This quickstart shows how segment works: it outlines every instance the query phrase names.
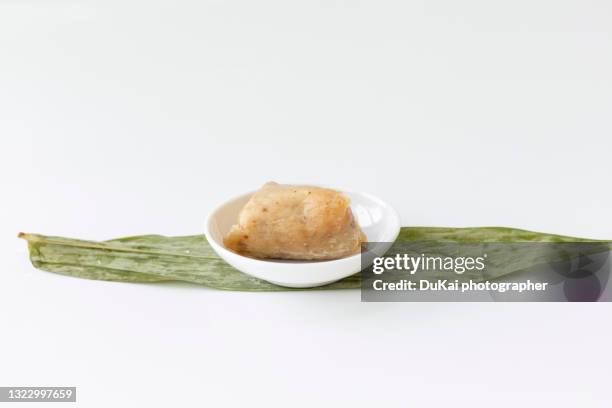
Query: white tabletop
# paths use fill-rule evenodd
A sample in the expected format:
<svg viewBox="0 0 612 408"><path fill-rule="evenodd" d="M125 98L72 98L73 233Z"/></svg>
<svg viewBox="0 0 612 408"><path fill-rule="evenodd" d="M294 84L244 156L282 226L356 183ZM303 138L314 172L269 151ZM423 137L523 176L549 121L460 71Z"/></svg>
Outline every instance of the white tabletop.
<svg viewBox="0 0 612 408"><path fill-rule="evenodd" d="M0 386L78 386L78 407L131 406L449 406L468 399L471 406L610 406L609 380L612 304L545 304L361 303L359 291L280 293L221 292L186 284L136 285L75 279L35 270L28 261L25 243L15 237L21 231L98 240L145 233L180 235L202 233L205 214L223 199L251 190L268 180L321 184L376 194L397 208L405 225L466 226L498 225L602 239L612 239L611 139L612 129L612 6L607 2L586 3L579 1L462 2L338 1L305 2L158 1L0 2L0 175L4 192L0 214L3 268L0 279Z"/></svg>

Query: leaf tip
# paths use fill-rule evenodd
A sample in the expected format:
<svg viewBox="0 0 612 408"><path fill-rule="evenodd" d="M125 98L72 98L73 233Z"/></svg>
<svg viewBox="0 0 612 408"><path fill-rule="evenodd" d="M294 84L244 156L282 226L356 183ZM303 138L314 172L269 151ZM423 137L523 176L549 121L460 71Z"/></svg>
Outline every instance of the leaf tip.
<svg viewBox="0 0 612 408"><path fill-rule="evenodd" d="M26 233L24 232L19 232L17 236L18 238L23 239L27 241L31 241L34 240L35 236L35 234Z"/></svg>

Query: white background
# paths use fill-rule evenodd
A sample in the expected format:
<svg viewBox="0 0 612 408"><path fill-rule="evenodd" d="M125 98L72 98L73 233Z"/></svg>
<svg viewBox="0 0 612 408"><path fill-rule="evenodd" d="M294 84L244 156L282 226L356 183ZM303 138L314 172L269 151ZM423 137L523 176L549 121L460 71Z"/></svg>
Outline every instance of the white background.
<svg viewBox="0 0 612 408"><path fill-rule="evenodd" d="M610 406L611 304L360 304L358 291L289 293L231 293L184 285L135 285L74 279L35 270L28 262L25 243L15 238L19 230L97 240L144 233L175 235L201 233L206 213L224 199L255 188L266 181L318 183L376 194L398 208L404 225L469 226L499 225L603 239L612 239L611 147L612 129L612 7L609 1L296 1L0 1L0 122L1 158L0 385L78 386L78 406L458 406Z"/></svg>

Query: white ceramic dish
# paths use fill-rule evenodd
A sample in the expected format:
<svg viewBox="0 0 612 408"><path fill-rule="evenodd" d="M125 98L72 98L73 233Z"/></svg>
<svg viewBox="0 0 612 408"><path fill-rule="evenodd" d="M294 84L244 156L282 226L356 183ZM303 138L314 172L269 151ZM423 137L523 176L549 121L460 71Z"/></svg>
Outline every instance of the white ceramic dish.
<svg viewBox="0 0 612 408"><path fill-rule="evenodd" d="M362 269L361 255L359 254L336 260L322 261L259 260L243 256L226 249L223 244L223 238L229 231L232 225L237 221L239 213L253 193L251 192L228 201L213 210L206 220L205 231L206 238L216 253L229 264L244 273L281 286L299 288L314 287L331 283L356 273ZM345 192L351 201L351 208L356 220L367 237L368 242L385 242L389 245L378 245L374 251L377 256L382 256L398 236L400 229L400 221L397 212L390 206L381 200L368 194ZM370 265L366 264L363 268Z"/></svg>

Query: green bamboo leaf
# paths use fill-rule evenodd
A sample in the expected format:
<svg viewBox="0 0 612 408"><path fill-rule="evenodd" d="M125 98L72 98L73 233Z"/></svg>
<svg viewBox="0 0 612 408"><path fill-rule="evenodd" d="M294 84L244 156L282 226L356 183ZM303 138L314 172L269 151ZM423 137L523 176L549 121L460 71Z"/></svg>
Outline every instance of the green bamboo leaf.
<svg viewBox="0 0 612 408"><path fill-rule="evenodd" d="M99 242L34 234L20 233L19 237L27 240L31 262L36 268L60 274L89 279L128 282L143 282L181 281L199 284L216 289L242 291L277 291L296 290L277 286L241 273L226 263L215 254L203 235L168 237L157 235L147 235L128 237ZM398 242L449 242L466 243L499 242L610 242L568 237L499 227L462 228L414 227L403 227L398 238ZM356 274L340 281L317 289L348 289L359 288L361 283L360 275ZM511 273L516 270L509 269L503 273Z"/></svg>

